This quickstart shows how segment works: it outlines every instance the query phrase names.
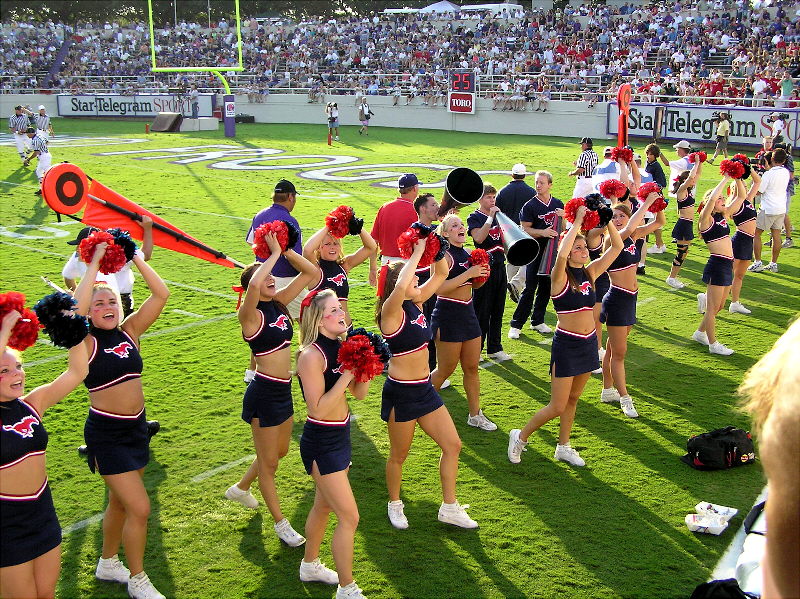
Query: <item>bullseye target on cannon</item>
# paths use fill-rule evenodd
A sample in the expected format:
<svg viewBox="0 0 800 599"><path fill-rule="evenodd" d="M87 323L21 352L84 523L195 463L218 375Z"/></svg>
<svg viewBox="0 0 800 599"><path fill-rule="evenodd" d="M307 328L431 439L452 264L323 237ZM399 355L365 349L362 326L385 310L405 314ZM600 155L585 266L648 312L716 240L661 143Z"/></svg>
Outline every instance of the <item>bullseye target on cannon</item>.
<svg viewBox="0 0 800 599"><path fill-rule="evenodd" d="M88 199L88 190L89 184L88 177L80 168L73 164L65 162L54 166L45 173L42 182L42 194L46 202L56 213L72 215L84 208Z"/></svg>

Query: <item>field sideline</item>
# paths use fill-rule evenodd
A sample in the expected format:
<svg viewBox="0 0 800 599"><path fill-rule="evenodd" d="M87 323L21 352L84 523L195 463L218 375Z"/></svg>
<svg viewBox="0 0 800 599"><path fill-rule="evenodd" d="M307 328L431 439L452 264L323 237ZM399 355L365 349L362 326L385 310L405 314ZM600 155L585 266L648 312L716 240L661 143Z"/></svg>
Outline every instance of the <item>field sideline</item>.
<svg viewBox="0 0 800 599"><path fill-rule="evenodd" d="M519 466L506 459L507 434L548 401L550 337L526 329L519 341L503 340L514 361L487 365L481 372L483 407L500 430L488 433L466 426L467 409L458 371L443 396L463 440L457 493L481 528L469 532L436 522L440 497L437 446L419 431L405 466L403 494L410 529L395 531L386 518L384 471L389 439L379 413L382 377L373 382L365 402L350 402L354 415L352 485L362 515L355 543L355 578L368 597L685 597L709 576L764 483L760 464L725 472L696 472L680 462L687 436L729 424L748 428L748 419L737 411L734 393L745 371L769 349L799 309L800 249L782 250L779 273L747 273L741 298L753 315L719 314L718 338L738 353L728 357L713 356L689 338L699 322L695 298L708 252L696 239L683 269L687 289L672 291L664 283L674 252L647 257L647 274L640 278L639 322L630 336L627 378L641 418L630 420L616 406L599 403L600 379L592 376L579 407L572 442L588 465L581 469L552 461L558 426L553 422L534 434ZM56 119L53 162L72 161L92 177L215 248L247 264L253 256L243 240L253 215L269 203L275 181L285 176L299 188L296 216L307 239L331 208L346 202L370 225L379 206L391 199L398 174L414 171L423 183L440 183L452 166L469 166L499 189L510 179L506 173L515 162L554 173L554 196L568 201L575 181L566 176L579 152L578 139L474 134L372 127L368 138L359 136L355 127L342 127L342 142L326 146L324 125L238 125L234 141L214 132L144 135L144 123ZM163 429L153 440L145 480L151 495L152 511L145 567L152 581L167 597L332 597L335 588L300 582L296 572L303 550L281 546L256 487L260 508L253 512L223 498L223 491L240 477L254 451L248 425L241 421L242 375L249 355L234 315L238 272L156 247L151 264L168 283L172 296L162 316L142 340L148 417L160 420ZM65 531L59 598L126 597L124 586L95 581L94 569L100 550L104 486L74 450L82 442L88 395L81 387L44 416L50 436L48 471L58 514ZM37 195L34 168L22 169L9 136L3 135L0 171L0 261L3 265L2 290L22 290L32 302L48 293L38 275L57 281L80 225L67 219L61 224ZM287 517L301 533L315 490L303 468L297 444L306 412L295 383L295 431L288 455L282 462L276 482ZM720 537L690 534L683 519L701 500L738 507L740 513ZM66 364L65 353L42 342L25 352L29 390L54 378ZM373 326L374 290L366 284L366 265L352 273L350 310L356 325ZM718 182L718 167L705 166L697 196ZM321 558L330 566L330 527ZM146 289L139 279L133 296L141 303ZM668 209L668 233L676 217L672 203ZM506 325L515 304L507 301ZM791 215L800 224L796 202ZM555 326L551 308L546 321Z"/></svg>

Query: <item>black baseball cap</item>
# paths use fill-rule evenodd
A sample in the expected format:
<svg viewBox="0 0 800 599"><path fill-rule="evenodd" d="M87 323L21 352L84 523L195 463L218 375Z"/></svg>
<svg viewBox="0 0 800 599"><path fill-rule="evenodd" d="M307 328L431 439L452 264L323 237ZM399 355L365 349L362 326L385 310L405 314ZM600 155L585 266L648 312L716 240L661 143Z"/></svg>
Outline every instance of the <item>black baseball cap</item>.
<svg viewBox="0 0 800 599"><path fill-rule="evenodd" d="M593 139L589 137L582 137L579 143L582 144L594 145L593 144Z"/></svg>
<svg viewBox="0 0 800 599"><path fill-rule="evenodd" d="M36 129L32 127L28 127L26 130L26 134L34 134L36 133Z"/></svg>
<svg viewBox="0 0 800 599"><path fill-rule="evenodd" d="M20 105L16 105L14 108L14 110L22 110L22 106Z"/></svg>
<svg viewBox="0 0 800 599"><path fill-rule="evenodd" d="M274 191L275 193L279 193L296 194L296 189L293 183L285 179L281 179L276 185Z"/></svg>
<svg viewBox="0 0 800 599"><path fill-rule="evenodd" d="M93 227L84 227L78 234L74 240L66 242L69 245L78 245L82 240L87 238L90 234L96 231L99 231L100 229Z"/></svg>

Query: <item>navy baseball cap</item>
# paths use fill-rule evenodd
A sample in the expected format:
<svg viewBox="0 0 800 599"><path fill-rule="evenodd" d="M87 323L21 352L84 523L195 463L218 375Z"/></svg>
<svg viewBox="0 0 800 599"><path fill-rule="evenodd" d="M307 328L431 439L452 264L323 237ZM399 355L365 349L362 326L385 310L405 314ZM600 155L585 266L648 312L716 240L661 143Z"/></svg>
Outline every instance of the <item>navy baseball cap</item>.
<svg viewBox="0 0 800 599"><path fill-rule="evenodd" d="M276 185L274 189L274 193L278 193L297 194L296 189L294 185L289 180L281 179Z"/></svg>
<svg viewBox="0 0 800 599"><path fill-rule="evenodd" d="M421 184L416 175L414 174L408 173L401 176L398 180L398 187L402 189L403 188L409 188Z"/></svg>
<svg viewBox="0 0 800 599"><path fill-rule="evenodd" d="M100 229L93 227L84 227L78 234L74 240L66 242L69 245L78 245L82 240L87 238L90 234L96 231L99 231Z"/></svg>

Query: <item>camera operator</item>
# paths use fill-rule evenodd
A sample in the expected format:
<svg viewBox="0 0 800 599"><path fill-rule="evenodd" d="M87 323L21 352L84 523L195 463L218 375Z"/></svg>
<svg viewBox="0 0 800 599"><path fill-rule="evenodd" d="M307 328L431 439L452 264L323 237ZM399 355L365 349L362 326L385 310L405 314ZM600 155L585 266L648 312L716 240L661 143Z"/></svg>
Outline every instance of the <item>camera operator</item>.
<svg viewBox="0 0 800 599"><path fill-rule="evenodd" d="M725 112L712 112L712 121L716 123L716 145L714 155L708 162L712 165L721 152L726 160L728 156L727 150L727 146L731 128L729 114Z"/></svg>
<svg viewBox="0 0 800 599"><path fill-rule="evenodd" d="M786 121L790 118L788 114L784 113L772 112L767 119L767 123L771 123L771 135L774 144L778 144L783 143L783 132L786 127Z"/></svg>
<svg viewBox="0 0 800 599"><path fill-rule="evenodd" d="M794 165L790 147L785 144L774 142L773 137L763 137L762 150L757 153L754 158L753 165L754 169L761 175L775 165L772 162L772 154L774 150L781 149L786 151L786 160L782 167L789 171L789 180L786 192L786 213L784 218L783 227L786 237L781 246L783 248L793 247L792 230L792 226L789 211L792 196L794 195L795 188ZM772 244L772 238L763 245L770 248Z"/></svg>

